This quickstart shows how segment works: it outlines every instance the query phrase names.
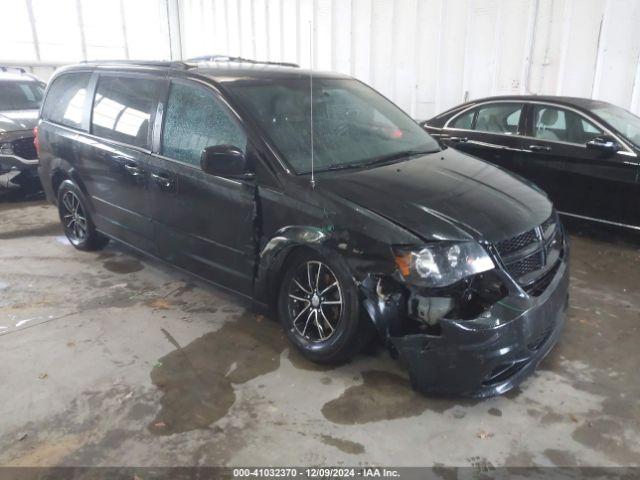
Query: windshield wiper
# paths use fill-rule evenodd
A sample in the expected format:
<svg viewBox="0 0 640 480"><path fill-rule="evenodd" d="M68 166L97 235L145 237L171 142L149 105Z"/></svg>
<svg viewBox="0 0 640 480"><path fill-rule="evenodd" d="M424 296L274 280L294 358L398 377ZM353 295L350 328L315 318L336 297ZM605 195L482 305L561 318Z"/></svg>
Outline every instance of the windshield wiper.
<svg viewBox="0 0 640 480"><path fill-rule="evenodd" d="M335 163L317 170L318 171L332 171L350 169L355 169L401 159L424 154L436 153L439 150L408 150L406 151L398 152L391 154L378 157L361 162L354 163L340 164Z"/></svg>
<svg viewBox="0 0 640 480"><path fill-rule="evenodd" d="M414 156L435 153L440 150L407 150L378 157L375 158L366 162L361 163L358 165L370 165L388 162L405 158L413 157Z"/></svg>

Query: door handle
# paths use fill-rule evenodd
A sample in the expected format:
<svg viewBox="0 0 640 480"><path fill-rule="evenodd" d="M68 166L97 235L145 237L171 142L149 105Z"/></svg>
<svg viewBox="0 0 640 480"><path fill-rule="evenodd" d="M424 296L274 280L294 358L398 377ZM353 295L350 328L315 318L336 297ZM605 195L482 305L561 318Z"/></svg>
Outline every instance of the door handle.
<svg viewBox="0 0 640 480"><path fill-rule="evenodd" d="M468 142L468 137L464 137L452 136L453 137L449 137L448 140L455 143L459 143Z"/></svg>
<svg viewBox="0 0 640 480"><path fill-rule="evenodd" d="M174 184L174 180L164 174L158 174L152 173L151 176L156 184L165 189L167 189L171 188Z"/></svg>
<svg viewBox="0 0 640 480"><path fill-rule="evenodd" d="M131 163L125 163L124 166L125 170L131 174L133 176L139 176L143 174L145 172L140 167L135 164Z"/></svg>
<svg viewBox="0 0 640 480"><path fill-rule="evenodd" d="M530 145L529 148L532 151L538 151L549 152L553 149L552 148L548 146L538 145Z"/></svg>

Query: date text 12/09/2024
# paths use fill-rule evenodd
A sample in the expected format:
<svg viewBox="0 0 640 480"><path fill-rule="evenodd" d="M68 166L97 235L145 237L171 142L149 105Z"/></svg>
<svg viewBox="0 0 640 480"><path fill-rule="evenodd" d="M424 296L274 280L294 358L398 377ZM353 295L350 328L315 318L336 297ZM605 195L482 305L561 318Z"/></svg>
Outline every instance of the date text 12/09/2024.
<svg viewBox="0 0 640 480"><path fill-rule="evenodd" d="M364 468L245 468L233 469L233 478L249 478L253 477L264 478L293 478L297 477L306 478L396 478L400 476L398 470L385 468L368 467Z"/></svg>

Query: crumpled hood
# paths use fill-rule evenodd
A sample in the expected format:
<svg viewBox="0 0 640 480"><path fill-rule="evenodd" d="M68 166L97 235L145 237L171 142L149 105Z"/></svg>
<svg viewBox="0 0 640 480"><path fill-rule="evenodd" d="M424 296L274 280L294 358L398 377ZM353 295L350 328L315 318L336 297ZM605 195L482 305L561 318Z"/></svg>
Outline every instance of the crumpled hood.
<svg viewBox="0 0 640 480"><path fill-rule="evenodd" d="M318 186L398 223L426 240L462 238L472 238L494 242L519 234L540 224L552 214L552 204L544 194L501 169L487 163L451 149L429 154L398 163L361 170L349 170L318 175Z"/></svg>
<svg viewBox="0 0 640 480"><path fill-rule="evenodd" d="M38 117L38 110L5 110L0 112L0 134L7 132L21 130L31 130L36 126Z"/></svg>

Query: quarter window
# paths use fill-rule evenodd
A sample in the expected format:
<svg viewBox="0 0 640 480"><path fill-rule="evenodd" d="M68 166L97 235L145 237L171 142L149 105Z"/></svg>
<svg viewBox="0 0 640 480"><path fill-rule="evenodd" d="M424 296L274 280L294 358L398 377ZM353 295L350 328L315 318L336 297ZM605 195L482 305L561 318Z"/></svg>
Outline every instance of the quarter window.
<svg viewBox="0 0 640 480"><path fill-rule="evenodd" d="M601 129L585 119L579 114L572 111L550 106L542 105L533 105L533 112L534 124L533 137L545 140L566 142L570 143L583 144L604 133Z"/></svg>
<svg viewBox="0 0 640 480"><path fill-rule="evenodd" d="M178 82L171 84L162 137L161 153L165 156L189 163L193 165L199 165L202 151L205 147L220 145L233 145L245 151L247 142L246 135L233 119L225 106L215 99L212 93L203 88Z"/></svg>
<svg viewBox="0 0 640 480"><path fill-rule="evenodd" d="M475 130L487 132L514 135L518 134L518 130L523 104L500 103L485 106L478 109L478 112L475 126Z"/></svg>
<svg viewBox="0 0 640 480"><path fill-rule="evenodd" d="M44 105L42 115L45 120L75 128L80 128L83 120L83 114L88 85L91 73L69 73L56 78L49 89Z"/></svg>
<svg viewBox="0 0 640 480"><path fill-rule="evenodd" d="M457 118L452 122L451 127L452 128L471 130L473 126L473 118L475 113L475 109L462 115Z"/></svg>
<svg viewBox="0 0 640 480"><path fill-rule="evenodd" d="M94 100L91 127L92 133L105 138L144 148L150 148L148 137L150 121L156 104L157 89L161 87L161 81L149 78L129 77L101 76L98 83Z"/></svg>

